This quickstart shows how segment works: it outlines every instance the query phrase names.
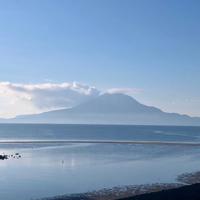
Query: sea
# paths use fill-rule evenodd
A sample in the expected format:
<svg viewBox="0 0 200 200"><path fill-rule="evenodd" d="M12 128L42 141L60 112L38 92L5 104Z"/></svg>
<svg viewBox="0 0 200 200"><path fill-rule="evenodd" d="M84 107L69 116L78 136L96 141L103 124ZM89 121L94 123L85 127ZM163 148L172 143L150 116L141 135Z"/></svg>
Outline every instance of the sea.
<svg viewBox="0 0 200 200"><path fill-rule="evenodd" d="M146 126L112 125L75 125L31 124L0 124L0 154L10 155L9 159L5 160L0 160L0 199L5 200L33 200L62 195L89 192L106 188L121 187L130 185L134 185L158 183L175 183L178 175L185 173L200 171L200 145L191 145L200 143L200 127L176 126ZM141 143L121 143L121 141L141 141ZM115 143L109 142L94 143L89 141L115 141ZM66 144L59 141L69 141ZM43 141L57 141L55 142L41 142ZM80 141L88 141L83 143ZM29 141L28 143L23 141Z"/></svg>

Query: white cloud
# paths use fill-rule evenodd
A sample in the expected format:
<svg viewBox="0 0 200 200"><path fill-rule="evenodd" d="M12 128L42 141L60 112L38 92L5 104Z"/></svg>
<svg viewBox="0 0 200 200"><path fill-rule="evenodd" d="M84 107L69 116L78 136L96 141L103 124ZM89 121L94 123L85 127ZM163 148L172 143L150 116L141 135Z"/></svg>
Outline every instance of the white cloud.
<svg viewBox="0 0 200 200"><path fill-rule="evenodd" d="M117 93L121 93L126 94L131 96L135 94L137 94L143 91L142 89L132 88L110 88L112 89L108 89L107 92L108 93L113 94Z"/></svg>
<svg viewBox="0 0 200 200"><path fill-rule="evenodd" d="M38 113L40 112L63 108L70 107L74 106L80 103L99 95L100 91L93 87L92 87L74 82L75 83L67 83L55 84L51 83L33 84L19 84L7 82L0 82L0 117L13 117L17 115L26 114Z"/></svg>
<svg viewBox="0 0 200 200"><path fill-rule="evenodd" d="M142 91L140 89L130 88L112 88L106 91L101 91L93 87L75 82L71 83L67 83L67 82L55 84L55 83L28 84L23 84L6 82L0 82L0 118L7 118L14 117L18 115L29 114L33 114L52 110L72 107L86 101L98 96L104 92L111 93L122 93L132 95Z"/></svg>

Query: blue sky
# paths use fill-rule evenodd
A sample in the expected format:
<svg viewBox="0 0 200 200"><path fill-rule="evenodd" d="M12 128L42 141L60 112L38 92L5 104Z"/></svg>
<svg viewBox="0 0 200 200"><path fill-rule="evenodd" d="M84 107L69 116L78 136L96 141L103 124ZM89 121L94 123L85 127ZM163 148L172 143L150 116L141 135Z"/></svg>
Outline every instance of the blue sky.
<svg viewBox="0 0 200 200"><path fill-rule="evenodd" d="M104 91L110 88L137 88L142 91L133 96L143 103L159 107L166 111L184 113L196 116L200 114L200 95L199 91L200 81L200 28L199 24L200 16L200 0L170 0L166 1L158 0L54 0L32 0L28 1L16 0L0 1L0 81L5 82L29 84L71 82L75 81L92 86Z"/></svg>

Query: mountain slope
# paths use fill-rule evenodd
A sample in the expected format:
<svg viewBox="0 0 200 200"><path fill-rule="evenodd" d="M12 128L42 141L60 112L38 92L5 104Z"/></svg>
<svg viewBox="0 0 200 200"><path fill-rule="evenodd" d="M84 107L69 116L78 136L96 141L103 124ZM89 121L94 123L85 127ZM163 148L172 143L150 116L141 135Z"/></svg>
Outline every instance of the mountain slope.
<svg viewBox="0 0 200 200"><path fill-rule="evenodd" d="M96 98L72 108L47 112L40 114L35 115L31 115L19 116L14 119L8 121L8 122L19 123L77 123L84 124L82 123L91 124L131 124L154 125L200 125L200 118L193 118L185 115L181 115L174 113L166 113L157 108L144 105L140 103L131 97L127 95L121 94L105 94Z"/></svg>
<svg viewBox="0 0 200 200"><path fill-rule="evenodd" d="M92 100L83 104L79 105L73 109L73 111L80 112L97 113L101 113L105 114L105 113L109 114L113 113L117 114L117 113L121 114L140 113L151 112L158 113L162 111L158 109L153 107L149 107L141 104L131 97L127 95L121 94L106 94L99 96L99 97Z"/></svg>

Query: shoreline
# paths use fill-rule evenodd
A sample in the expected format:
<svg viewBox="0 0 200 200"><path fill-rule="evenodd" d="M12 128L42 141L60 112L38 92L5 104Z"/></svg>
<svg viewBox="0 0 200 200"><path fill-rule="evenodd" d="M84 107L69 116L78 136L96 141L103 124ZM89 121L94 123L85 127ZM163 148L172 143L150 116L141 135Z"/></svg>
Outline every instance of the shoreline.
<svg viewBox="0 0 200 200"><path fill-rule="evenodd" d="M134 196L145 194L151 192L158 192L162 190L167 190L175 188L179 188L183 186L184 186L184 184L174 183L155 183L153 184L133 185L109 188L105 188L100 190L90 191L92 192L81 193L66 195L62 195L46 198L36 199L39 200L113 200L127 198Z"/></svg>
<svg viewBox="0 0 200 200"><path fill-rule="evenodd" d="M146 196L144 195L150 196L155 194L162 195L163 192L168 192L171 194L175 189L175 193L179 193L179 189L181 191L183 190L187 192L187 187L191 185L190 189L194 188L191 186L195 185L199 183L200 183L200 171L195 172L191 173L186 173L178 175L176 179L177 183L158 183L150 184L134 185L122 186L110 188L105 188L100 190L83 193L73 194L67 195L63 195L38 199L36 200L115 200L119 199L123 200L135 199L136 196L138 199L142 198ZM200 193L199 195L199 200L200 198ZM199 184L199 188L200 188L200 184Z"/></svg>

